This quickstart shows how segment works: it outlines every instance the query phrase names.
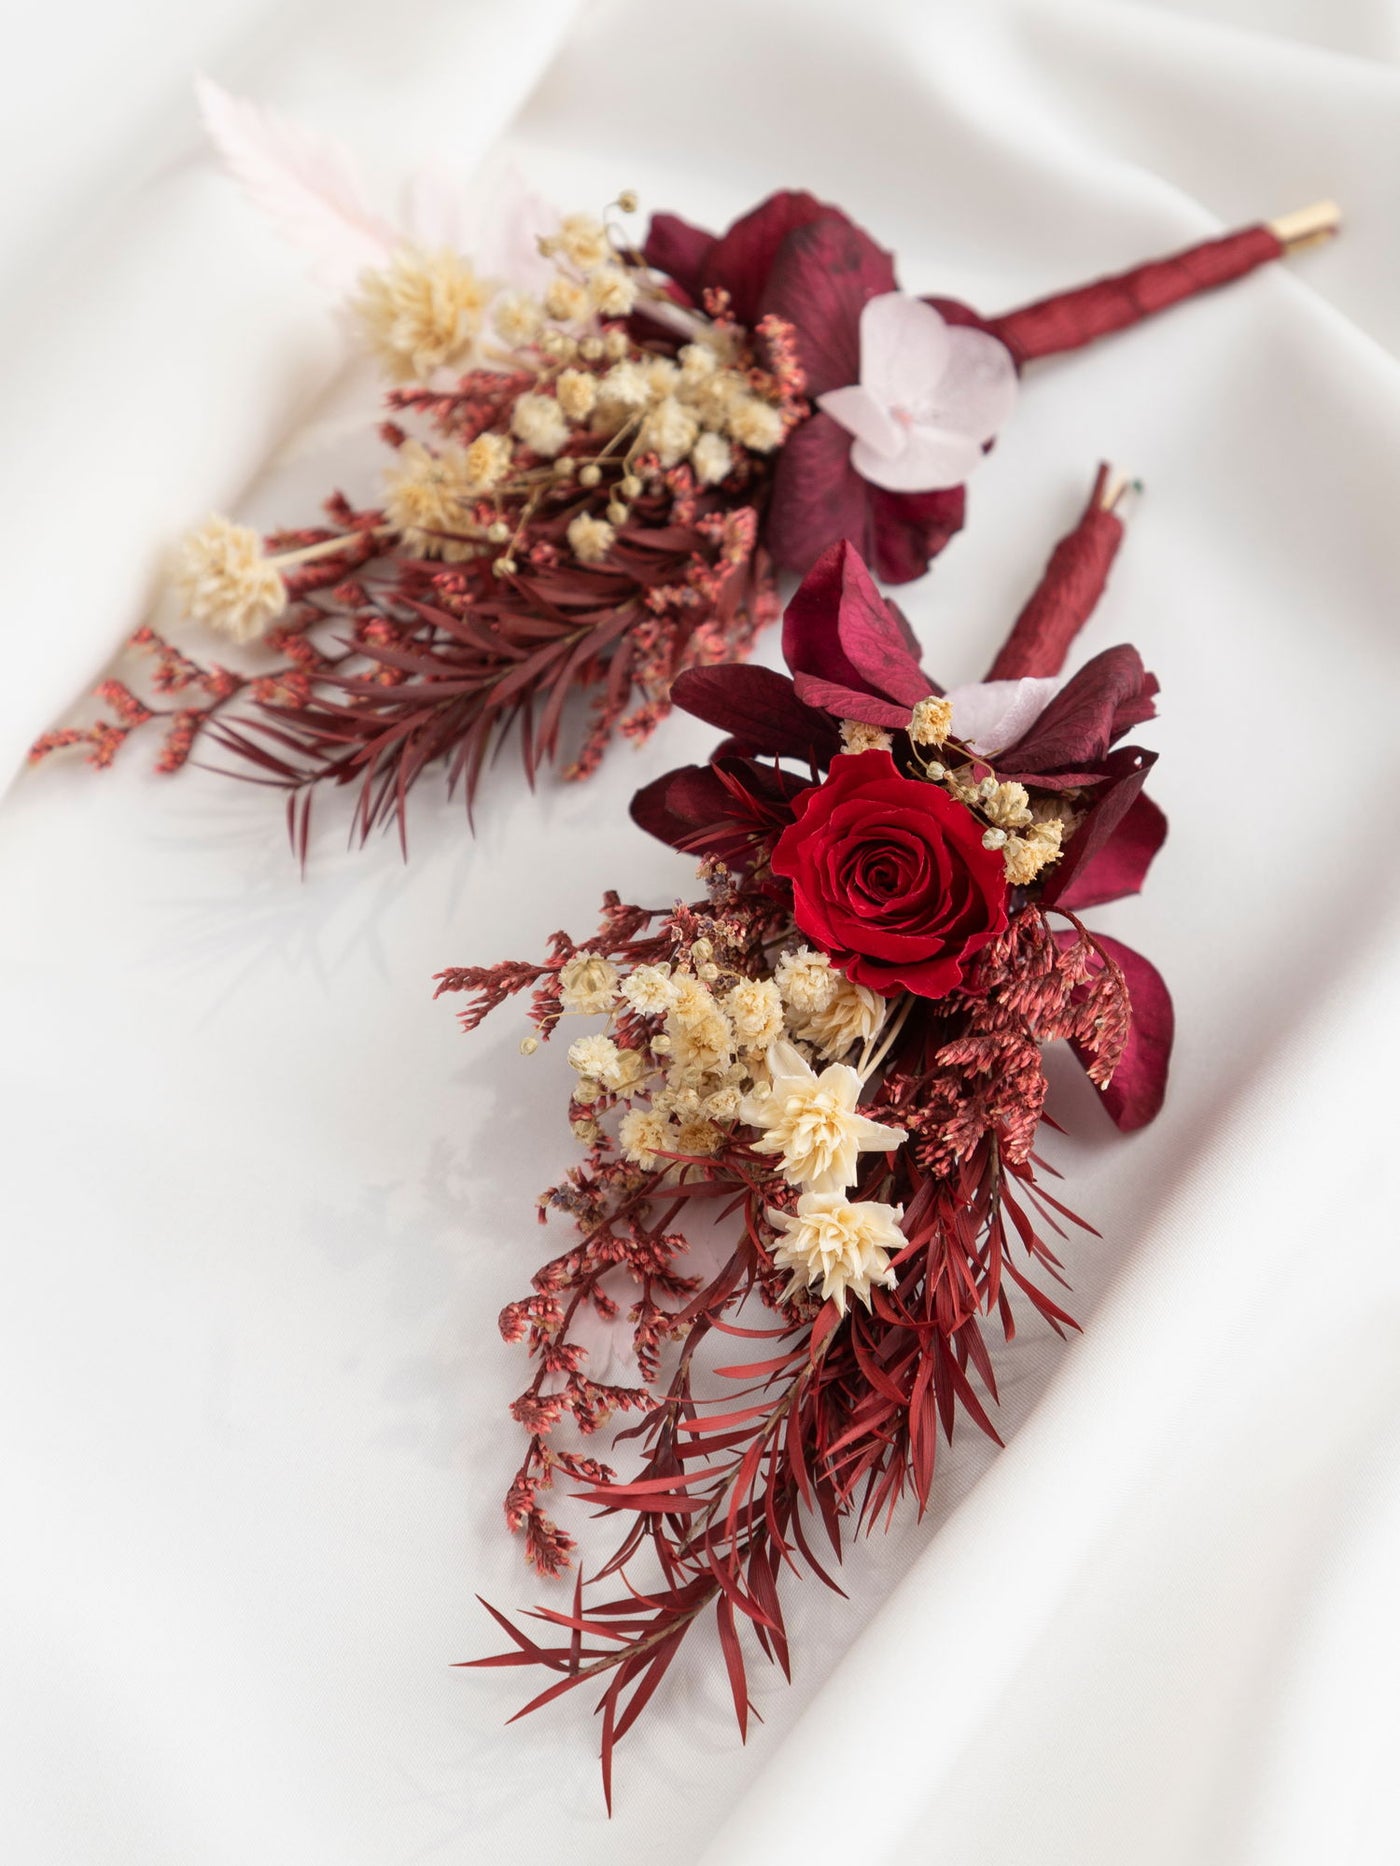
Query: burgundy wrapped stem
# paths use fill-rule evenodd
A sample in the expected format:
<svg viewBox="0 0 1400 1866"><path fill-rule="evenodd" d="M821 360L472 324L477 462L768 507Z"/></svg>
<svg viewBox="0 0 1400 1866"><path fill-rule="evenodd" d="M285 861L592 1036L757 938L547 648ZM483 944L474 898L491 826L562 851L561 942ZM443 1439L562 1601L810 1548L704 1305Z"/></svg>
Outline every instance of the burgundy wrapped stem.
<svg viewBox="0 0 1400 1866"><path fill-rule="evenodd" d="M1024 607L987 674L988 681L1053 676L1061 671L1071 644L1096 607L1123 536L1123 523L1115 509L1126 482L1114 481L1106 464L1099 471L1088 503L1078 525L1056 545L1040 583Z"/></svg>
<svg viewBox="0 0 1400 1866"><path fill-rule="evenodd" d="M1131 326L1186 299L1231 282L1284 255L1289 245L1270 225L1253 226L1069 292L1061 292L989 321L986 327L1010 349L1018 364L1082 347L1100 338Z"/></svg>

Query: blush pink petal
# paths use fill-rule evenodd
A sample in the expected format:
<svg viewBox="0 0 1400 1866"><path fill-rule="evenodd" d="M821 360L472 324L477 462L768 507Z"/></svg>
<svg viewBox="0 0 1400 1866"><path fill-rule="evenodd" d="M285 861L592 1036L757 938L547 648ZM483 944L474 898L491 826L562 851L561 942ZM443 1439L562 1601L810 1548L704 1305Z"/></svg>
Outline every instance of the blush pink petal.
<svg viewBox="0 0 1400 1866"><path fill-rule="evenodd" d="M949 346L948 365L936 388L936 425L956 431L980 445L992 440L1014 410L1019 385L1014 362L1006 346L983 331L958 326L947 330Z"/></svg>
<svg viewBox="0 0 1400 1866"><path fill-rule="evenodd" d="M946 695L953 708L952 733L973 751L987 757L1015 743L1028 732L1063 683L1056 678L1027 678L979 683L952 688Z"/></svg>
<svg viewBox="0 0 1400 1866"><path fill-rule="evenodd" d="M886 406L879 401L864 384L853 384L824 393L816 398L818 406L839 423L854 438L883 455L894 455L904 444L902 431Z"/></svg>
<svg viewBox="0 0 1400 1866"><path fill-rule="evenodd" d="M858 473L867 481L888 491L904 493L944 490L963 484L983 458L979 443L941 429L914 424L901 431L897 452L883 453L859 438L852 444L851 461Z"/></svg>

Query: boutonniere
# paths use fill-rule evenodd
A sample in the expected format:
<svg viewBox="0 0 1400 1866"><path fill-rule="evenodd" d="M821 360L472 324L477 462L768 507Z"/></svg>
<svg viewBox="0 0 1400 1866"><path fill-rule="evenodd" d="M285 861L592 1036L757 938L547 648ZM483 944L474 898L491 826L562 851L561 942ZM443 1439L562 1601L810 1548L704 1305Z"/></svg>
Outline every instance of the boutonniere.
<svg viewBox="0 0 1400 1866"><path fill-rule="evenodd" d="M282 793L294 846L305 856L315 795L349 786L361 837L390 822L405 836L408 793L431 770L471 808L497 741L514 733L528 775L557 760L574 779L591 773L614 736L643 740L666 713L678 675L746 655L758 630L779 614L775 569L803 572L843 537L886 583L916 578L964 522L964 485L1012 410L1023 368L1246 272L1335 227L1330 207L1260 226L998 317L901 288L892 257L842 211L797 191L772 196L716 238L664 212L641 238L630 229L637 201L625 193L602 215L551 213L519 186L504 183L475 229L438 175L417 176L401 216L383 216L364 193L348 151L204 83L204 117L230 170L283 229L308 247L355 337L387 373L381 493L366 506L332 493L321 518L263 536L221 515L196 526L176 553L172 578L189 628L176 639L143 624L126 645L144 675L113 673L98 686L102 717L44 733L32 759L75 747L102 768L136 735L154 740L157 771L211 763Z"/></svg>
<svg viewBox="0 0 1400 1866"><path fill-rule="evenodd" d="M1062 663L1102 586L1120 539L1119 488L1105 474L982 683L944 689L923 669L911 632L848 541L830 547L805 576L783 618L787 675L756 667L694 669L675 682L674 702L727 734L707 764L673 771L638 794L637 823L700 860L701 897L674 907L633 905L608 892L598 933L579 942L559 933L545 959L445 971L439 990L467 994L466 1029L516 994L530 992L527 1053L562 1029L576 1080L568 1113L584 1157L540 1202L571 1234L499 1319L504 1339L525 1344L534 1372L511 1410L525 1438L505 1517L541 1576L559 1576L580 1554L544 1502L562 1482L616 1527L611 1549L590 1541L571 1598L518 1620L490 1607L511 1647L479 1662L553 1673L529 1710L583 1685L600 1698L603 1775L610 1796L613 1747L643 1711L686 1638L708 1625L723 1650L741 1732L750 1712L748 1669L758 1657L789 1667L783 1599L804 1572L822 1576L856 1533L929 1502L938 1449L960 1419L995 1437L998 1333L1010 1336L1021 1303L1064 1331L1062 1238L1084 1223L1047 1183L1044 1049L1068 1043L1120 1130L1141 1128L1160 1108L1172 1036L1171 999L1149 961L1085 923L1089 909L1139 890L1167 826L1142 787L1156 755L1124 739L1154 714L1157 683L1131 646L1107 648L1065 679ZM578 1447L623 1421L608 1462Z"/></svg>

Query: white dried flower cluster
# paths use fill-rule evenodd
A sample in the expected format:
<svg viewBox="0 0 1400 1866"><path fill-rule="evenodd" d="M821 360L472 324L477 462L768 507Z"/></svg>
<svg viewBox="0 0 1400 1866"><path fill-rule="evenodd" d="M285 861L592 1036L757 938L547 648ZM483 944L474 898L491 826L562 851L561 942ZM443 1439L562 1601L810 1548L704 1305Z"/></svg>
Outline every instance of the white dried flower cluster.
<svg viewBox="0 0 1400 1866"><path fill-rule="evenodd" d="M913 708L908 732L915 745L942 745L951 731L953 714L952 704L946 698L930 695Z"/></svg>
<svg viewBox="0 0 1400 1866"><path fill-rule="evenodd" d="M406 547L423 555L457 562L476 554L482 533L472 514L474 502L496 485L509 466L510 444L503 437L485 433L466 448L450 442L434 450L413 439L402 442L386 475L384 508L387 521L399 532Z"/></svg>
<svg viewBox="0 0 1400 1866"><path fill-rule="evenodd" d="M265 555L259 533L215 513L182 540L173 570L186 615L234 640L245 643L262 636L268 624L286 610L287 590L275 562Z"/></svg>
<svg viewBox="0 0 1400 1866"><path fill-rule="evenodd" d="M864 1078L841 1058L877 1037L888 1009L883 998L846 980L825 954L806 947L782 954L771 977L725 976L707 939L694 941L686 965L643 964L624 974L598 953L577 953L559 970L560 1000L564 1010L609 1015L613 1032L587 1035L572 1042L567 1057L577 1076L573 1098L576 1128L597 1126L598 1104L613 1097L622 1107L616 1136L624 1157L645 1170L718 1152L737 1122L754 1131L753 1150L774 1158L777 1173L800 1194L795 1213L770 1213L777 1234L774 1263L792 1273L792 1291L816 1286L844 1312L848 1292L869 1304L873 1287L894 1281L889 1260L903 1245L897 1206L848 1198L864 1151L893 1151L906 1138L901 1130L873 1121L859 1110Z"/></svg>
<svg viewBox="0 0 1400 1866"><path fill-rule="evenodd" d="M426 252L408 247L395 254L386 267L362 274L359 296L350 307L391 377L397 380L422 379L443 365L463 365L480 330L495 287L479 279L466 259L448 249Z"/></svg>
<svg viewBox="0 0 1400 1866"><path fill-rule="evenodd" d="M1064 822L1057 817L1033 822L1024 834L1008 836L1002 850L1007 882L1012 885L1027 885L1036 879L1043 869L1059 858L1065 831Z"/></svg>

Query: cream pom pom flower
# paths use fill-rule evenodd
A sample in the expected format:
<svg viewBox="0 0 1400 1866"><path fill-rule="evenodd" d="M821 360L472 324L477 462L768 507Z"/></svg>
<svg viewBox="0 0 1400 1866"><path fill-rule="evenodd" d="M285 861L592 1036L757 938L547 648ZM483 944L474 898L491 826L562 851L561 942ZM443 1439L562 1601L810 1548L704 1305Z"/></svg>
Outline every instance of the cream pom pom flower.
<svg viewBox="0 0 1400 1866"><path fill-rule="evenodd" d="M398 449L393 467L386 474L385 512L390 524L400 533L407 548L424 556L459 561L469 556L475 548L468 535L474 530L471 505L479 486L467 449L449 442L436 452L416 440L405 440Z"/></svg>
<svg viewBox="0 0 1400 1866"><path fill-rule="evenodd" d="M275 564L265 556L258 532L213 514L203 525L186 536L180 547L173 572L187 616L241 643L260 638L269 623L284 612L287 602L286 586Z"/></svg>
<svg viewBox="0 0 1400 1866"><path fill-rule="evenodd" d="M891 1260L907 1243L899 1225L904 1208L874 1201L848 1201L842 1192L807 1191L802 1195L793 1214L769 1209L768 1220L781 1235L773 1253L775 1266L793 1273L787 1296L819 1285L822 1300L832 1299L843 1316L849 1291L870 1308L872 1286L894 1287L897 1279Z"/></svg>
<svg viewBox="0 0 1400 1866"><path fill-rule="evenodd" d="M559 970L560 1002L565 1013L589 1015L600 1014L611 1009L617 997L618 970L610 961L598 953L583 952L574 954Z"/></svg>
<svg viewBox="0 0 1400 1866"><path fill-rule="evenodd" d="M762 1131L754 1150L781 1155L780 1173L789 1184L813 1191L840 1192L857 1177L859 1153L870 1150L892 1151L905 1141L904 1131L872 1121L857 1111L863 1081L854 1067L832 1063L818 1075L793 1043L781 1038L770 1045L767 1056L768 1081L743 1100L739 1118Z"/></svg>
<svg viewBox="0 0 1400 1866"><path fill-rule="evenodd" d="M390 374L398 381L425 377L438 367L463 360L480 328L493 288L478 278L469 263L448 248L428 253L405 247L381 270L368 271L362 276L360 294L351 307Z"/></svg>

